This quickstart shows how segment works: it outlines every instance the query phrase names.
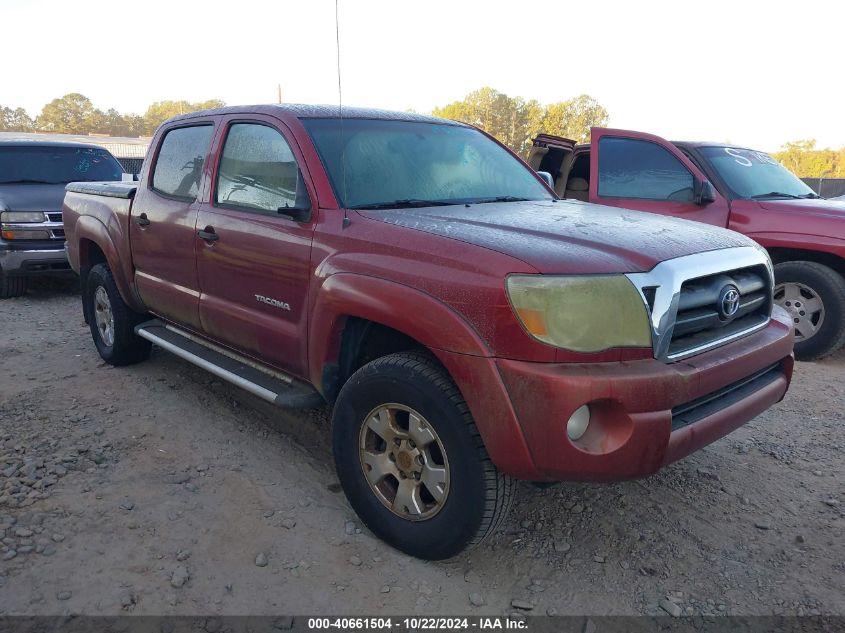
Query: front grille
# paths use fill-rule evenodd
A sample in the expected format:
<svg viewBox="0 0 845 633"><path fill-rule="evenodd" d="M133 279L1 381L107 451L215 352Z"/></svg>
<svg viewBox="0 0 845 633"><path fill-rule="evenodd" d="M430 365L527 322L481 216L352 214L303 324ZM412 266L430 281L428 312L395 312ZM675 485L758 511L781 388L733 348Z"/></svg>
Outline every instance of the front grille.
<svg viewBox="0 0 845 633"><path fill-rule="evenodd" d="M772 307L770 277L765 266L755 266L688 280L681 285L677 313L668 350L669 358L688 354L699 348L708 347L765 324L769 319Z"/></svg>
<svg viewBox="0 0 845 633"><path fill-rule="evenodd" d="M60 212L47 212L46 214L50 222L55 222L59 223L62 222L62 213Z"/></svg>
<svg viewBox="0 0 845 633"><path fill-rule="evenodd" d="M783 362L781 361L758 372L716 391L672 409L672 431L677 430L695 423L720 411L737 402L741 401L785 375Z"/></svg>

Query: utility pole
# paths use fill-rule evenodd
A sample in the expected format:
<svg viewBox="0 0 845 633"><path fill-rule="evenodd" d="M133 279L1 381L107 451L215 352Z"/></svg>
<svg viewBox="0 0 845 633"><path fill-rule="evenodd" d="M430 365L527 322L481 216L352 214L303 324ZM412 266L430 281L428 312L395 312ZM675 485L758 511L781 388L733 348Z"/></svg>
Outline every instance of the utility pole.
<svg viewBox="0 0 845 633"><path fill-rule="evenodd" d="M278 90L278 103L281 104L282 102L282 88L280 82L277 86Z"/></svg>

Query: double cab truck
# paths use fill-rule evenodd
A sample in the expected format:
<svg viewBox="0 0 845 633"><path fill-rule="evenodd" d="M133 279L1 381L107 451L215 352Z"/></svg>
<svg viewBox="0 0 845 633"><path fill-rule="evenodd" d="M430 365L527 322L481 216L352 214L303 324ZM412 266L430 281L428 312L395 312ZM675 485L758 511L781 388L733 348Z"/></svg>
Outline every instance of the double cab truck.
<svg viewBox="0 0 845 633"><path fill-rule="evenodd" d="M450 557L490 535L508 510L516 479L546 482L565 480L609 481L646 476L732 431L783 398L793 373L791 318L772 303L773 273L767 251L739 233L673 218L557 199L540 176L497 141L472 126L414 114L325 106L267 105L202 111L168 120L158 130L137 183L69 184L64 204L69 260L83 281L83 311L100 357L116 366L146 360L153 343L275 404L289 408L333 405L331 434L336 472L351 506L375 534L408 554L431 559Z"/></svg>
<svg viewBox="0 0 845 633"><path fill-rule="evenodd" d="M668 215L724 227L743 233L765 247L774 264L776 282L774 300L790 314L795 332L795 356L800 360L813 360L829 355L845 345L845 202L823 199L768 154L739 146L705 142L670 142L653 135L617 129L593 128L590 145L578 145L568 139L543 134L535 139L530 161L534 168L551 174L555 191L563 198Z"/></svg>
<svg viewBox="0 0 845 633"><path fill-rule="evenodd" d="M69 182L90 180L95 181L121 180L123 170L120 164L106 149L81 143L75 143L17 140L0 140L0 300L22 295L26 292L28 279L36 275L71 274L64 248L65 238L61 210L66 186Z"/></svg>

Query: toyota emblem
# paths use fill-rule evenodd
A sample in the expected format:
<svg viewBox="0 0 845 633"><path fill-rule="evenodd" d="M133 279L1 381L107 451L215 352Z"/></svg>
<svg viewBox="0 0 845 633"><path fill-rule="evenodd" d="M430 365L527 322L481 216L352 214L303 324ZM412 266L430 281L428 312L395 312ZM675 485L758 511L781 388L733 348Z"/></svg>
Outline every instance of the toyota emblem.
<svg viewBox="0 0 845 633"><path fill-rule="evenodd" d="M740 305L740 294L737 288L732 285L727 285L720 291L719 306L719 311L722 319L729 319L735 316L739 309Z"/></svg>

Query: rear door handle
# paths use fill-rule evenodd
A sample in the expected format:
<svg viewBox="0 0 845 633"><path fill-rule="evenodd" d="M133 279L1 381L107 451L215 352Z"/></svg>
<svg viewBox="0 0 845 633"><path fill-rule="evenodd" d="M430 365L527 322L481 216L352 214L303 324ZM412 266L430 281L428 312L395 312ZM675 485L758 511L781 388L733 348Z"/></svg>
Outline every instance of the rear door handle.
<svg viewBox="0 0 845 633"><path fill-rule="evenodd" d="M198 230L198 236L202 239L208 242L217 241L219 237L211 226L207 226L204 230Z"/></svg>
<svg viewBox="0 0 845 633"><path fill-rule="evenodd" d="M147 226L151 224L151 222L148 218L146 213L142 213L135 218L135 222L140 226Z"/></svg>

